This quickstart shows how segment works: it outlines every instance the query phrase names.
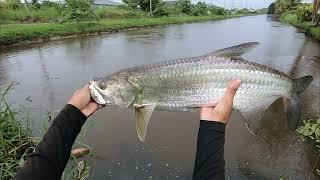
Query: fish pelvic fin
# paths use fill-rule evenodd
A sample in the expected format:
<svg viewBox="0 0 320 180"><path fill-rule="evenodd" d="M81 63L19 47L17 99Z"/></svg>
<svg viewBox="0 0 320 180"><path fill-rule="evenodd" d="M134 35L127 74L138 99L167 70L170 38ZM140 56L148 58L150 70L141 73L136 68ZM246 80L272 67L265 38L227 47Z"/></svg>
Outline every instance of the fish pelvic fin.
<svg viewBox="0 0 320 180"><path fill-rule="evenodd" d="M241 56L246 53L250 51L260 44L257 42L247 42L249 43L245 43L233 46L227 48L221 49L205 55L206 56L211 56L228 57L234 57Z"/></svg>
<svg viewBox="0 0 320 180"><path fill-rule="evenodd" d="M136 107L135 110L136 128L137 133L139 138L142 142L144 142L146 135L147 131L147 127L151 116L153 111L154 111L156 105L145 105L141 107Z"/></svg>
<svg viewBox="0 0 320 180"><path fill-rule="evenodd" d="M312 82L313 78L313 77L309 75L307 76L301 77L293 80L294 82L294 88L292 96L291 95L290 99L285 99L284 103L285 107L286 118L289 129L294 130L297 128L301 118L301 100L300 95L309 85Z"/></svg>
<svg viewBox="0 0 320 180"><path fill-rule="evenodd" d="M250 133L257 135L258 131L261 129L262 123L262 119L264 114L268 108L273 102L279 98L279 96L270 96L272 97L267 97L265 98L261 101L253 100L241 109L238 109L241 113L244 119L245 123L246 126Z"/></svg>

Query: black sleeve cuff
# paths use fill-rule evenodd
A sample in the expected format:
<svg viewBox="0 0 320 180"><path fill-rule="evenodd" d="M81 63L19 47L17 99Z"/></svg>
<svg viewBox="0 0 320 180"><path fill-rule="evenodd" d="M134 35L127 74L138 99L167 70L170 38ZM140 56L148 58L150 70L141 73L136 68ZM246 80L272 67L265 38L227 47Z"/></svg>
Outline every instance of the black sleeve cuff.
<svg viewBox="0 0 320 180"><path fill-rule="evenodd" d="M74 106L70 104L66 104L68 105L65 105L63 109L61 111L62 113L72 115L72 120L76 120L74 121L80 124L77 124L77 127L82 127L82 126L85 122L87 118L79 109Z"/></svg>
<svg viewBox="0 0 320 180"><path fill-rule="evenodd" d="M201 120L200 123L199 129L203 130L204 129L208 131L215 131L219 132L224 133L225 131L226 124L219 122L213 121Z"/></svg>

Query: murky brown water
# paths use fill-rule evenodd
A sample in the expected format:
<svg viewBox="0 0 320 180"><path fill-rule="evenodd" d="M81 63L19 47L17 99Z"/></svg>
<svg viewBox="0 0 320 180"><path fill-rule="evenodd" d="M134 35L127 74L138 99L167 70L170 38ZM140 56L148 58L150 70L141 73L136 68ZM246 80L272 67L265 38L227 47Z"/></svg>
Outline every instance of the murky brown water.
<svg viewBox="0 0 320 180"><path fill-rule="evenodd" d="M41 45L10 50L0 53L0 87L4 87L13 81L20 82L6 99L16 105L23 104L30 108L34 121L32 125L37 136L49 112L54 112L62 108L74 90L86 83L93 77L109 74L121 68L160 61L172 58L194 56L201 55L225 47L250 41L257 41L262 44L244 57L248 60L268 65L294 76L301 76L311 74L315 79L307 90L302 94L303 104L303 113L311 115L319 113L320 73L320 44L311 40L306 39L303 33L299 33L295 28L276 22L265 16L254 16L221 21L175 25L159 28L127 32L110 35L83 38L59 41ZM85 125L90 127L84 132L86 136L79 138L95 150L93 157L89 158L93 171L94 179L144 179L152 177L154 179L191 179L193 170L195 152L198 127L198 113L154 112L149 126L146 142L141 144L136 135L133 114L132 110L107 107L94 114ZM227 176L231 179L277 179L281 176L296 179L316 179L311 170L319 153L314 152L309 145L301 141L295 133L285 130L282 101L278 100L273 104L264 117L264 129L256 137L247 132L240 113L234 112L227 129L226 148L225 156L227 165Z"/></svg>

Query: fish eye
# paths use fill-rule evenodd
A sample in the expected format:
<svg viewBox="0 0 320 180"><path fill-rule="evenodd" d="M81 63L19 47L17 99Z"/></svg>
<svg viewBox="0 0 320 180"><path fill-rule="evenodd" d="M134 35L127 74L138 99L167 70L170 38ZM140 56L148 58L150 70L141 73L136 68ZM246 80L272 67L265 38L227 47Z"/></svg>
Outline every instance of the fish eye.
<svg viewBox="0 0 320 180"><path fill-rule="evenodd" d="M103 90L105 90L107 87L107 83L103 81L102 80L99 84L99 87Z"/></svg>

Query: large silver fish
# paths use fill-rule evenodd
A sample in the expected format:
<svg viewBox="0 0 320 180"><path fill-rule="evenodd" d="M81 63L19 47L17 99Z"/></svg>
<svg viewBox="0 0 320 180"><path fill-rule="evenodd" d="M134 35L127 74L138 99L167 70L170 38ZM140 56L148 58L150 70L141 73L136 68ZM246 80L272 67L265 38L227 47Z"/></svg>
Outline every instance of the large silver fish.
<svg viewBox="0 0 320 180"><path fill-rule="evenodd" d="M104 78L92 80L90 83L90 92L93 99L99 104L114 105L131 108L135 108L136 130L141 141L145 140L148 122L154 110L177 111L191 111L204 106L214 106L223 96L228 82L233 79L241 79L241 85L236 94L233 107L241 112L245 120L246 125L251 132L256 133L261 124L261 119L265 111L274 101L280 97L291 99L288 104L288 116L291 120L289 125L292 129L296 128L298 122L300 117L300 110L298 100L298 96L309 84L313 80L312 76L307 76L296 79L293 79L287 75L281 72L260 64L249 62L241 58L240 56L257 46L258 42L250 42L216 51L199 57L184 58L166 61L154 64L146 65L124 69Z"/></svg>

